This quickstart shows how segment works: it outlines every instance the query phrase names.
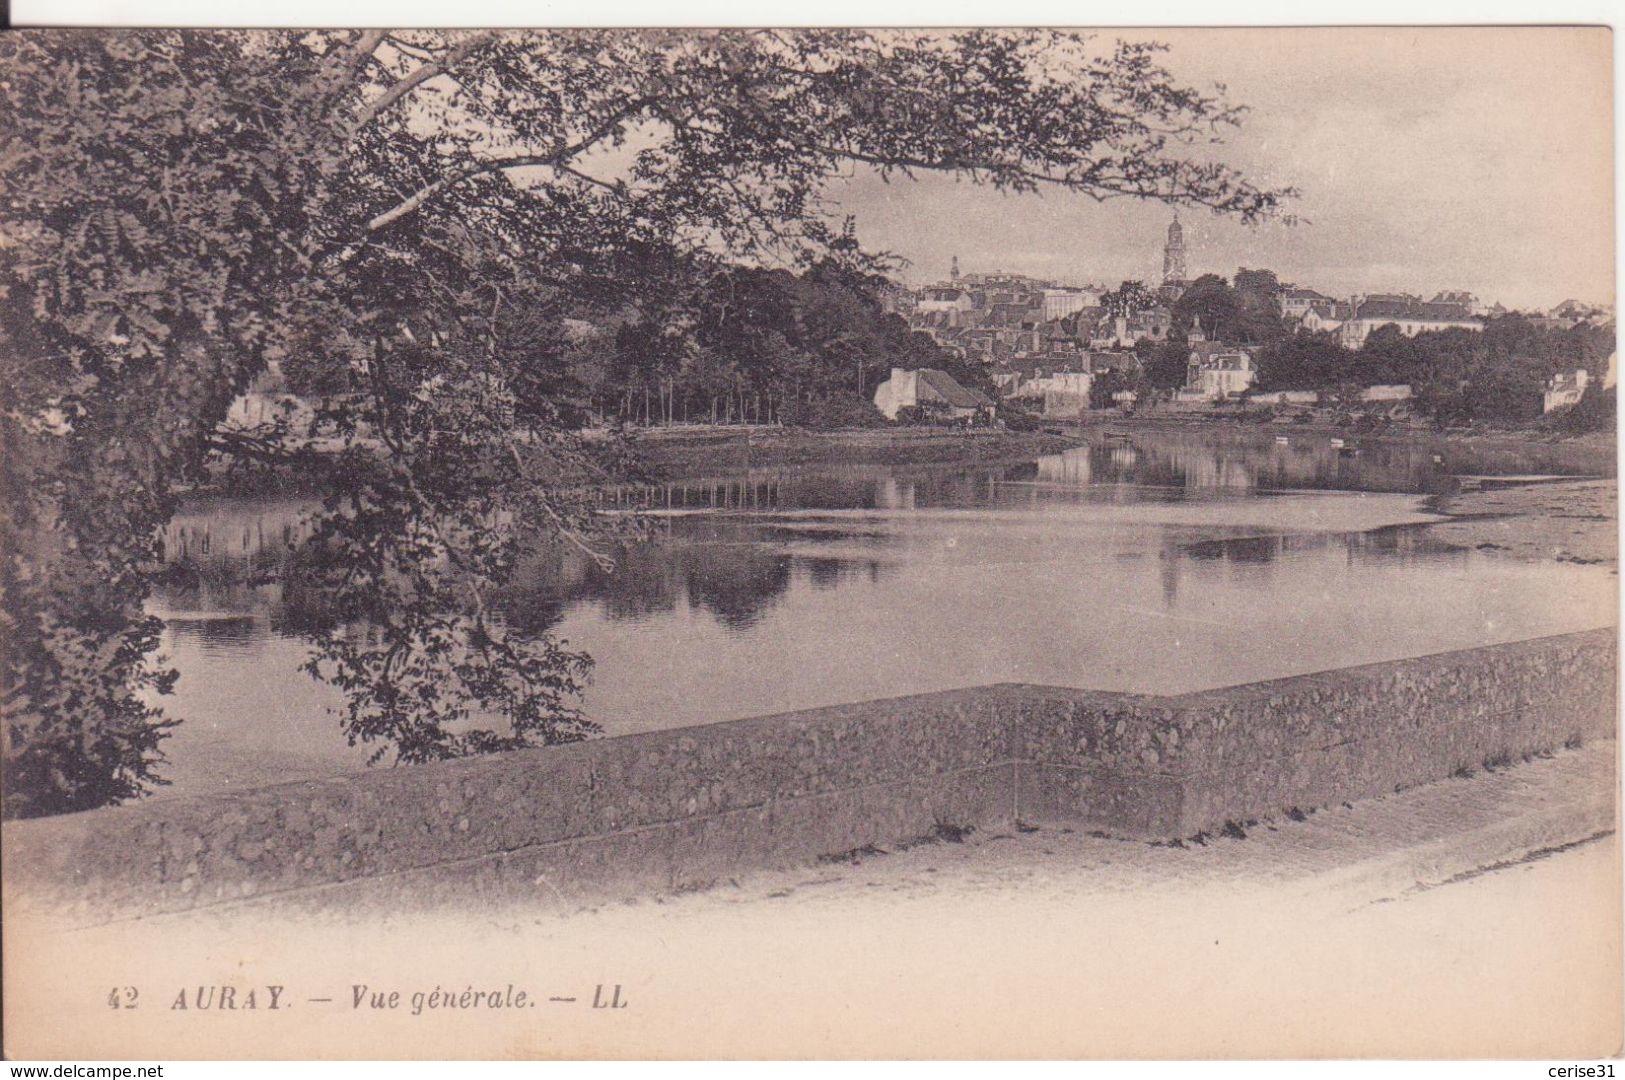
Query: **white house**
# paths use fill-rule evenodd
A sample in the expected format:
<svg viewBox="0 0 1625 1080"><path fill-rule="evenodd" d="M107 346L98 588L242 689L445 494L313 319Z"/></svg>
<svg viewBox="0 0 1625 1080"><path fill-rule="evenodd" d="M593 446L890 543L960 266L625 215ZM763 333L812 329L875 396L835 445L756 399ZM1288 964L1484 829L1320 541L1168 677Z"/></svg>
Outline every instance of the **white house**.
<svg viewBox="0 0 1625 1080"><path fill-rule="evenodd" d="M1093 375L1088 372L1057 371L1051 374L1023 380L1013 397L1041 400L1043 415L1052 417L1080 415L1089 408Z"/></svg>
<svg viewBox="0 0 1625 1080"><path fill-rule="evenodd" d="M1548 413L1558 409L1571 407L1578 404L1584 395L1589 382L1589 373L1584 369L1578 369L1571 373L1560 373L1553 376L1549 381L1543 396L1543 412Z"/></svg>
<svg viewBox="0 0 1625 1080"><path fill-rule="evenodd" d="M1353 309L1351 304L1327 301L1315 303L1309 307L1302 317L1300 324L1302 328L1311 332L1327 332L1339 330L1346 321L1351 317Z"/></svg>
<svg viewBox="0 0 1625 1080"><path fill-rule="evenodd" d="M877 387L874 397L875 406L889 419L896 420L899 410L909 407L919 407L955 419L970 419L983 414L991 417L995 410L995 403L982 393L965 387L946 373L937 369L907 370L893 367L889 378Z"/></svg>
<svg viewBox="0 0 1625 1080"><path fill-rule="evenodd" d="M1244 394L1258 378L1251 354L1244 349L1206 341L1200 341L1193 344L1188 364L1186 389L1180 396L1184 399L1222 400Z"/></svg>
<svg viewBox="0 0 1625 1080"><path fill-rule="evenodd" d="M1341 342L1346 348L1358 349L1372 332L1383 325L1395 325L1403 335L1413 337L1420 333L1457 328L1477 332L1483 330L1483 323L1469 315L1465 309L1457 305L1370 299L1354 305L1353 315L1340 326Z"/></svg>
<svg viewBox="0 0 1625 1080"><path fill-rule="evenodd" d="M956 327L963 324L967 313L974 309L974 299L968 290L956 286L944 285L933 285L923 289L914 308L915 315L927 317L941 312L940 319L949 327Z"/></svg>
<svg viewBox="0 0 1625 1080"><path fill-rule="evenodd" d="M1045 321L1055 321L1082 310L1099 304L1101 294L1080 288L1055 287L1042 290L1042 316Z"/></svg>
<svg viewBox="0 0 1625 1080"><path fill-rule="evenodd" d="M283 389L285 384L280 363L274 360L268 363L266 370L256 377L246 391L233 400L229 406L223 425L240 431L283 422L298 427L308 424L315 416L311 404Z"/></svg>
<svg viewBox="0 0 1625 1080"><path fill-rule="evenodd" d="M1277 296L1282 318L1298 320L1304 318L1315 305L1331 303L1333 299L1311 289L1294 287L1284 290Z"/></svg>

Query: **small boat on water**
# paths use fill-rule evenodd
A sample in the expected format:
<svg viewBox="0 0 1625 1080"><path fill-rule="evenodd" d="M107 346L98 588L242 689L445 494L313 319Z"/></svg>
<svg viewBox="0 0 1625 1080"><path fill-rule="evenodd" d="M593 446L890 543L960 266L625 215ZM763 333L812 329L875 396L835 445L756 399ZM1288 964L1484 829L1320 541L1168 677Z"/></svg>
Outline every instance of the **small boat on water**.
<svg viewBox="0 0 1625 1080"><path fill-rule="evenodd" d="M1130 439L1131 435L1126 432L1112 430L1108 430L1105 434L1106 439L1115 440L1126 441Z"/></svg>

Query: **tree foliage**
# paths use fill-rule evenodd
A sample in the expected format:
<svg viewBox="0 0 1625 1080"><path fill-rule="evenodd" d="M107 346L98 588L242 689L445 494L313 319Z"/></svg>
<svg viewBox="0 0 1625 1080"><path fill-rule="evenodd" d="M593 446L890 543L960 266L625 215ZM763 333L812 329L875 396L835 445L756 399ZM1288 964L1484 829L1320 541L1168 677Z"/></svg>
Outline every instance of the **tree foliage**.
<svg viewBox="0 0 1625 1080"><path fill-rule="evenodd" d="M818 427L843 421L870 424L879 418L867 404L892 367L967 367L882 304L881 293L892 285L883 276L831 257L799 271L733 265L687 276L590 325L579 319L590 342L566 361L594 416L629 424L716 423L788 423ZM985 371L977 368L971 380L988 381Z"/></svg>
<svg viewBox="0 0 1625 1080"><path fill-rule="evenodd" d="M1152 389L1169 390L1181 388L1186 384L1191 347L1181 335L1162 342L1145 339L1136 345L1135 351L1140 360L1141 368L1146 385Z"/></svg>
<svg viewBox="0 0 1625 1080"><path fill-rule="evenodd" d="M1185 334L1194 326L1199 326L1208 339L1243 345L1263 345L1277 340L1285 334L1276 302L1279 284L1273 271L1242 269L1237 270L1234 286L1219 275L1206 274L1193 281L1173 305L1172 320L1174 331Z"/></svg>
<svg viewBox="0 0 1625 1080"><path fill-rule="evenodd" d="M1179 331L1186 334L1193 328L1199 328L1209 340L1224 341L1235 341L1234 327L1239 310L1238 301L1228 282L1219 275L1205 274L1195 279L1181 294L1172 309L1172 326Z"/></svg>
<svg viewBox="0 0 1625 1080"><path fill-rule="evenodd" d="M159 626L143 613L158 531L184 489L236 468L296 468L322 477L328 492L298 587L321 593L336 616L310 625L311 670L346 690L345 734L407 762L578 738L591 730L574 706L588 662L561 642L502 620L492 607L530 538L589 547L599 524L588 485L615 472L614 444L580 428L590 396L575 319L627 320L615 354L645 380L692 361L705 338L678 282L711 281L734 266L812 268L831 256L870 269L823 199L825 182L857 167L894 179L938 169L1010 192L1050 186L1097 199L1152 196L1251 219L1272 212L1286 193L1262 189L1195 151L1241 118L1222 98L1179 84L1157 64L1157 47L1041 32L670 31L370 32L21 32L0 37L0 222L0 422L4 431L4 812L34 816L116 802L159 782L166 719L155 702L175 678L155 658ZM247 430L225 424L230 403L271 365L327 394L315 409ZM707 350L719 384L737 362L782 375L796 347L756 333L747 356ZM837 327L850 300L835 289L801 315ZM818 339L832 370L842 370L840 333Z"/></svg>
<svg viewBox="0 0 1625 1080"><path fill-rule="evenodd" d="M1580 323L1568 329L1552 329L1515 314L1487 320L1482 331L1454 328L1407 336L1393 323L1374 329L1357 351L1344 348L1334 333L1298 332L1266 346L1257 354L1260 390L1311 390L1348 393L1362 387L1387 384L1411 384L1420 410L1444 423L1490 420L1528 420L1541 416L1543 389L1554 374L1585 368L1599 376L1613 347L1613 328Z"/></svg>
<svg viewBox="0 0 1625 1080"><path fill-rule="evenodd" d="M1158 305L1157 296L1139 280L1123 281L1117 289L1109 291L1102 296L1101 307L1110 318L1124 318L1140 312L1150 310Z"/></svg>

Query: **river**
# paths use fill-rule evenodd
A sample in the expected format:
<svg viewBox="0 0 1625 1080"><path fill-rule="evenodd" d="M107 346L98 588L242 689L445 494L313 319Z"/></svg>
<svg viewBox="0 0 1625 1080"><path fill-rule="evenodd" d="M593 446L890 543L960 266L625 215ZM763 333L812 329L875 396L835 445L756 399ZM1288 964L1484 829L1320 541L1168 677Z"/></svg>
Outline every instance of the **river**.
<svg viewBox="0 0 1625 1080"><path fill-rule="evenodd" d="M628 492L624 501L648 504L660 539L618 548L613 574L562 548L531 564L508 599L513 621L559 635L597 661L583 707L610 735L1004 680L1151 693L1174 693L1614 624L1617 580L1603 567L1521 562L1448 546L1429 537L1425 495L1452 490L1455 472L1524 472L1517 461L1438 460L1429 446L1371 441L1356 455L1337 452L1324 435L1295 436L1283 446L1271 434L1095 433L1091 445L1029 462L999 467L778 469ZM191 571L156 595L151 610L165 620L164 650L182 677L163 707L184 723L167 743L162 796L229 790L364 769L369 748L348 746L332 711L339 695L298 671L307 647L285 631L278 572L303 538L307 502L219 499L188 504L164 534L165 557Z"/></svg>

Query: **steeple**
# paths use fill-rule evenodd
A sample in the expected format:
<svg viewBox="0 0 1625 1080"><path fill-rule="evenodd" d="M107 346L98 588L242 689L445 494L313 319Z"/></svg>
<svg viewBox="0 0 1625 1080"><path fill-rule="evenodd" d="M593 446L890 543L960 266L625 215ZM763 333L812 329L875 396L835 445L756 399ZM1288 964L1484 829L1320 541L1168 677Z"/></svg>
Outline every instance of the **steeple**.
<svg viewBox="0 0 1625 1080"><path fill-rule="evenodd" d="M951 271L951 280L956 281L960 278L960 270L957 255L952 256Z"/></svg>
<svg viewBox="0 0 1625 1080"><path fill-rule="evenodd" d="M1163 279L1164 283L1182 282L1186 280L1185 250L1182 230L1176 209L1173 220L1168 228L1164 259Z"/></svg>

